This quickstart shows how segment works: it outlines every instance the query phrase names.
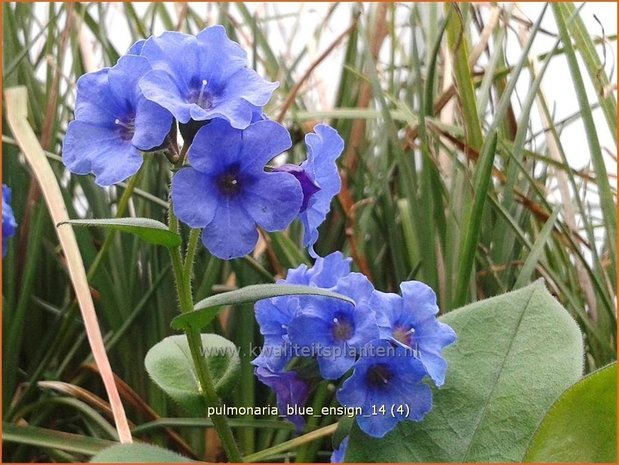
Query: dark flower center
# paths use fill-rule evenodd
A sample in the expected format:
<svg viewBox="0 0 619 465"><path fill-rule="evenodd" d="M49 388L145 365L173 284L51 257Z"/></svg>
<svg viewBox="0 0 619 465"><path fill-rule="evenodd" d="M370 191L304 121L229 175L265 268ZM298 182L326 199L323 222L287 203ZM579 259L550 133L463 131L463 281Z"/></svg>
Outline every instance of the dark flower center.
<svg viewBox="0 0 619 465"><path fill-rule="evenodd" d="M192 86L192 90L189 97L190 103L194 103L204 109L209 110L213 105L212 96L208 89L208 81L204 79L203 81L197 82Z"/></svg>
<svg viewBox="0 0 619 465"><path fill-rule="evenodd" d="M273 170L275 171L291 173L301 185L303 194L303 199L300 211L301 213L306 210L310 199L316 192L320 191L320 189L303 168L297 165L291 164L285 164Z"/></svg>
<svg viewBox="0 0 619 465"><path fill-rule="evenodd" d="M226 196L232 196L237 195L240 191L241 187L239 181L239 169L235 166L229 170L224 173L218 178L217 183L221 193Z"/></svg>
<svg viewBox="0 0 619 465"><path fill-rule="evenodd" d="M388 365L379 363L369 368L366 375L366 381L369 386L375 388L384 388L389 382L392 378L392 373Z"/></svg>
<svg viewBox="0 0 619 465"><path fill-rule="evenodd" d="M332 335L336 341L344 341L349 340L352 336L354 332L354 325L348 318L344 316L339 315L333 318Z"/></svg>
<svg viewBox="0 0 619 465"><path fill-rule="evenodd" d="M404 325L396 325L393 331L393 337L398 341L412 348L414 341L415 333L415 329L411 326L408 330Z"/></svg>
<svg viewBox="0 0 619 465"><path fill-rule="evenodd" d="M126 141L132 139L135 132L135 122L134 118L130 118L125 121L121 120L117 118L114 122L118 129L121 138Z"/></svg>

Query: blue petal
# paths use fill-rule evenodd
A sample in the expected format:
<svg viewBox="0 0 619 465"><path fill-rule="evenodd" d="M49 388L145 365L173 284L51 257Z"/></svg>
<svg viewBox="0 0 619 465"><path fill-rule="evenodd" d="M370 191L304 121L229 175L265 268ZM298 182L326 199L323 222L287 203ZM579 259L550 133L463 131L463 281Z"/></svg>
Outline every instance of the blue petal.
<svg viewBox="0 0 619 465"><path fill-rule="evenodd" d="M233 100L242 99L258 107L262 107L268 103L274 90L279 86L279 82L271 82L267 81L258 75L254 70L247 68L242 68L229 78L229 81L221 94L220 98L226 100Z"/></svg>
<svg viewBox="0 0 619 465"><path fill-rule="evenodd" d="M418 342L418 350L420 359L428 373L438 387L443 385L447 368L447 364L442 355L442 349L456 341L456 335L452 328L441 322L435 320L430 323L424 324L417 329L416 338Z"/></svg>
<svg viewBox="0 0 619 465"><path fill-rule="evenodd" d="M257 367L255 371L256 375L260 381L270 387L275 393L277 397L277 403L280 414L285 414L287 410L287 406L304 406L307 401L309 394L309 388L306 382L299 378L295 372L275 372L264 367ZM295 424L299 433L302 430L305 422L303 417L299 415L287 416L288 420Z"/></svg>
<svg viewBox="0 0 619 465"><path fill-rule="evenodd" d="M336 285L339 279L349 274L352 259L348 257L344 257L342 253L336 251L324 257L318 257L315 262L313 267L308 269L306 265L302 264L298 268L288 270L287 277L282 282L293 284L299 284L310 285L322 288L330 288Z"/></svg>
<svg viewBox="0 0 619 465"><path fill-rule="evenodd" d="M188 104L184 95L178 85L169 74L160 70L153 70L146 74L139 83L140 88L145 98L154 102L166 109L181 123L187 123L191 118L190 110L193 104Z"/></svg>
<svg viewBox="0 0 619 465"><path fill-rule="evenodd" d="M258 239L258 235L255 222L237 201L225 198L221 198L213 219L204 229L202 235L202 241L206 248L214 255L219 258L227 260L244 256L251 252L255 246Z"/></svg>
<svg viewBox="0 0 619 465"><path fill-rule="evenodd" d="M309 248L310 255L316 257L313 247L318 238L318 233L317 229L327 216L333 197L338 194L341 188L341 181L335 161L343 151L344 143L342 139L334 129L325 125L319 125L315 127L315 133L306 134L306 142L308 149L308 159L301 166L309 172L321 189L309 199L308 209L299 216L305 229L304 238L304 245Z"/></svg>
<svg viewBox="0 0 619 465"><path fill-rule="evenodd" d="M152 69L149 62L145 57L134 55L126 55L119 58L115 66L109 69L108 76L108 82L111 90L118 100L125 103L125 108L134 108L141 93L138 86L139 79Z"/></svg>
<svg viewBox="0 0 619 465"><path fill-rule="evenodd" d="M380 331L380 337L384 339L391 338L393 331L393 326L400 317L402 310L402 299L399 295L391 293L386 293L375 290L370 300L370 305L376 312L376 318Z"/></svg>
<svg viewBox="0 0 619 465"><path fill-rule="evenodd" d="M175 31L168 31L158 36L153 36L147 39L142 48L141 55L148 59L153 69L162 71L169 75L177 86L179 91L188 91L192 78L197 77L199 73L199 47L197 39L193 36Z"/></svg>
<svg viewBox="0 0 619 465"><path fill-rule="evenodd" d="M354 356L348 354L348 348L344 345L340 346L324 347L320 349L323 350L325 355L317 357L318 364L320 369L320 374L324 379L333 380L337 379L344 375L349 369L353 367L355 360Z"/></svg>
<svg viewBox="0 0 619 465"><path fill-rule="evenodd" d="M343 463L345 458L346 451L348 446L349 436L346 436L341 442L338 448L334 450L330 458L330 463Z"/></svg>
<svg viewBox="0 0 619 465"><path fill-rule="evenodd" d="M284 297L260 300L255 305L255 313L256 319L260 326L261 334L265 335L275 335L282 336L287 334L287 328L290 322L297 312L299 308L299 300L298 296L284 296Z"/></svg>
<svg viewBox="0 0 619 465"><path fill-rule="evenodd" d="M289 133L281 124L268 120L263 120L252 124L244 130L242 134L243 144L242 155L240 155L243 171L263 171L264 167L271 159L285 151L291 147L292 143Z"/></svg>
<svg viewBox="0 0 619 465"><path fill-rule="evenodd" d="M382 438L390 431L394 429L398 422L397 418L393 417L389 414L384 415L380 414L375 415L369 414L371 415L357 416L357 422L361 430L371 437L378 438Z"/></svg>
<svg viewBox="0 0 619 465"><path fill-rule="evenodd" d="M301 313L291 320L288 329L290 341L300 347L308 347L315 349L318 347L330 347L333 343L333 338L331 332L331 320L327 321L323 314L321 307L303 307Z"/></svg>
<svg viewBox="0 0 619 465"><path fill-rule="evenodd" d="M116 118L124 118L130 110L123 101L118 101L117 97L111 90L108 79L108 74L111 68L105 68L96 72L84 74L77 80L77 89L75 111L75 118L84 122L114 127Z"/></svg>
<svg viewBox="0 0 619 465"><path fill-rule="evenodd" d="M228 38L224 27L220 25L215 25L206 28L196 35L199 42L206 49L204 55L208 55L212 54L213 58L212 62L204 62L202 71L206 72L220 64L222 57L229 61L228 65L236 63L241 66L247 65L247 55L243 48L237 43Z"/></svg>
<svg viewBox="0 0 619 465"><path fill-rule="evenodd" d="M127 54L138 55L140 55L144 44L146 40L144 39L139 39L131 45L127 52Z"/></svg>
<svg viewBox="0 0 619 465"><path fill-rule="evenodd" d="M414 314L416 321L422 321L428 318L434 317L439 311L436 301L436 295L430 286L418 281L408 281L400 284L401 293L403 298L404 311Z"/></svg>
<svg viewBox="0 0 619 465"><path fill-rule="evenodd" d="M11 205L11 189L2 183L2 255L5 256L8 249L8 238L13 237L16 231L17 225Z"/></svg>
<svg viewBox="0 0 619 465"><path fill-rule="evenodd" d="M118 100L125 102L125 108L131 109L134 117L135 131L132 141L135 146L143 150L148 150L161 145L170 130L172 122L172 116L168 111L156 104L145 99L140 90L138 84L141 78L152 69L149 62L144 56L128 55L120 58L115 66L109 70L108 77L109 86Z"/></svg>
<svg viewBox="0 0 619 465"><path fill-rule="evenodd" d="M63 146L63 161L69 170L77 174L87 174L91 172L95 175L95 182L101 186L109 186L125 180L137 172L143 161L140 151L132 145L130 141L126 141L119 137L117 130L75 120L69 124Z"/></svg>
<svg viewBox="0 0 619 465"><path fill-rule="evenodd" d="M196 134L188 153L188 159L193 168L204 173L215 175L222 173L226 168L233 164L240 162L243 139L243 131L232 128L228 122L220 119L216 119L199 129Z"/></svg>
<svg viewBox="0 0 619 465"><path fill-rule="evenodd" d="M175 215L184 223L193 228L202 228L209 224L213 219L217 208L217 194L213 192L213 188L211 178L204 174L190 167L186 167L178 171L172 179L171 188L171 196Z"/></svg>
<svg viewBox="0 0 619 465"><path fill-rule="evenodd" d="M293 176L286 173L269 173L263 172L245 191L245 200L244 207L252 217L256 223L268 232L284 230L292 222L298 213L302 202L302 192L300 186Z"/></svg>
<svg viewBox="0 0 619 465"><path fill-rule="evenodd" d="M135 132L132 141L134 145L144 151L148 151L160 146L164 141L171 129L173 121L172 114L159 105L144 98L140 97L137 104L135 123Z"/></svg>

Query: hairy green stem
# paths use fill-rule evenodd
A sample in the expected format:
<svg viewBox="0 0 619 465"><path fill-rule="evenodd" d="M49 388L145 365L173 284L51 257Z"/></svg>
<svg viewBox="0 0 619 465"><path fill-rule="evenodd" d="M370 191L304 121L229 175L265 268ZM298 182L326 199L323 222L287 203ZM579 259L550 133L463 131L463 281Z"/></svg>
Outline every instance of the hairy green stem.
<svg viewBox="0 0 619 465"><path fill-rule="evenodd" d="M195 251L198 242L199 234L192 230L188 246L187 254L184 265L180 247L170 249L170 253L181 313L185 313L193 311L191 276ZM200 332L192 327L185 331L195 370L198 376L199 386L208 406L218 407L220 403L208 366L207 361L203 354L204 350L202 345ZM229 462L242 462L241 454L227 419L224 415L212 415L211 419L221 441ZM178 221L170 206L169 211L169 228L173 231L178 231L179 227Z"/></svg>
<svg viewBox="0 0 619 465"><path fill-rule="evenodd" d="M183 270L183 275L187 278L189 283L191 283L194 262L198 244L199 244L200 234L200 229L192 229L190 233L188 243Z"/></svg>

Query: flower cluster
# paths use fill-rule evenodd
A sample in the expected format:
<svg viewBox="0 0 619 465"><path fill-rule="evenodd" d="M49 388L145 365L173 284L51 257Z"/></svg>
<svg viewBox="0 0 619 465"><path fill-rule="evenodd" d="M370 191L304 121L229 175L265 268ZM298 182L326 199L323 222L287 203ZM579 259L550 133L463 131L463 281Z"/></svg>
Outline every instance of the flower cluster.
<svg viewBox="0 0 619 465"><path fill-rule="evenodd" d="M297 217L304 227L304 244L315 257L313 246L318 236L317 228L325 220L332 198L340 191L340 180L335 161L343 151L343 141L335 130L325 125L317 125L314 132L306 136L307 160L300 165L267 166L270 160L291 148L292 144L288 131L281 125L267 119L263 112L278 84L264 79L247 66L247 56L239 44L229 39L223 26L210 26L195 36L177 32L167 32L138 42L112 67L86 74L78 80L74 122L69 123L63 147L63 160L69 171L78 174L94 173L96 184L109 187L135 174L142 165L144 157L159 152L166 152L179 169L171 181L172 209L179 220L193 228L203 228L202 243L214 255L225 260L245 256L254 248L258 238L258 227L268 231L282 231ZM177 136L180 131L185 146L179 154Z"/></svg>
<svg viewBox="0 0 619 465"><path fill-rule="evenodd" d="M282 283L300 284L332 290L353 299L354 303L314 296L285 296L259 301L255 307L256 317L265 340L261 353L254 361L257 377L275 391L281 412L289 404L304 403L318 379L334 380L345 379L335 395L342 406L360 408L363 413L355 418L361 430L373 437L382 437L402 420L419 421L432 408L431 391L426 380L438 386L443 384L447 365L442 355L443 348L455 341L455 334L449 326L437 320L438 309L434 292L427 285L416 281L405 282L400 285L401 295L377 291L363 274L350 271L350 259L337 252L318 259L312 269L304 265L290 271ZM289 418L300 429L303 425L303 418Z"/></svg>
<svg viewBox="0 0 619 465"><path fill-rule="evenodd" d="M8 239L14 236L17 226L11 205L11 189L7 186L3 184L2 187L2 257L6 255L8 248Z"/></svg>

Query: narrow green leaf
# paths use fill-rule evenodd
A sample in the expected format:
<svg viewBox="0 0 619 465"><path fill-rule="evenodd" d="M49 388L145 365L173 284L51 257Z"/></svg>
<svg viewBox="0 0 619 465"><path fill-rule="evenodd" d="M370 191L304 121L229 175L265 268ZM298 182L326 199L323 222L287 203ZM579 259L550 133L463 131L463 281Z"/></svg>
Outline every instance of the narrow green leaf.
<svg viewBox="0 0 619 465"><path fill-rule="evenodd" d="M477 109L473 80L469 66L469 53L468 36L465 32L467 25L464 24L465 20L461 9L467 5L450 3L445 5L446 11L452 10L447 19L447 35L449 46L453 55L453 70L464 123L466 129L467 141L472 148L479 149L482 145L483 139L480 120Z"/></svg>
<svg viewBox="0 0 619 465"><path fill-rule="evenodd" d="M107 447L114 445L115 443L111 441L69 433L43 428L31 426L17 426L7 423L3 423L2 428L2 441L30 445L38 447L56 449L88 455L93 455Z"/></svg>
<svg viewBox="0 0 619 465"><path fill-rule="evenodd" d="M560 6L564 13L564 17L570 17L572 20L569 28L575 44L576 49L579 51L591 80L598 96L600 104L608 125L609 130L615 142L617 141L617 105L615 93L611 91L611 84L596 50L595 43L582 18L572 2L566 2ZM607 36L605 40L611 40Z"/></svg>
<svg viewBox="0 0 619 465"><path fill-rule="evenodd" d="M495 132L484 142L475 175L474 186L474 201L462 225L462 239L459 250L459 264L454 301L452 307L459 307L465 303L479 238L484 207L492 176L492 170L497 144L497 133Z"/></svg>
<svg viewBox="0 0 619 465"><path fill-rule="evenodd" d="M586 137L590 151L592 164L596 174L597 179L596 183L600 199L600 204L603 215L603 220L608 238L609 253L612 269L616 271L616 235L617 231L616 206L614 202L605 161L603 156L597 129L593 118L583 79L572 43L572 39L568 31L567 16L559 4L553 4L552 8L561 38L564 45L567 60L574 88L580 109Z"/></svg>
<svg viewBox="0 0 619 465"><path fill-rule="evenodd" d="M550 217L545 223L524 264L514 286L514 289L520 288L529 282L532 274L550 237L560 211L561 207L557 205Z"/></svg>
<svg viewBox="0 0 619 465"><path fill-rule="evenodd" d="M617 363L613 364L597 371L586 377L566 390L550 409L536 432L530 445L524 460L528 462L600 462L617 463L617 406L616 402L617 388Z"/></svg>
<svg viewBox="0 0 619 465"><path fill-rule="evenodd" d="M198 329L204 328L207 325L214 319L223 306L254 302L259 300L288 295L308 295L328 297L346 301L354 305L354 301L346 296L327 290L314 287L300 285L278 284L261 284L247 286L237 290L211 296L195 304L194 311L178 316L172 320L171 326L175 329L182 330L191 327Z"/></svg>
<svg viewBox="0 0 619 465"><path fill-rule="evenodd" d="M445 385L433 392L433 410L420 422L402 422L382 439L370 438L355 426L351 434L346 460L354 462L368 462L378 457L385 462L517 462L522 460L535 429L558 396L581 377L584 357L582 335L573 319L539 281L522 289L467 306L444 315L441 320L453 327L458 341L443 352L448 365Z"/></svg>
<svg viewBox="0 0 619 465"><path fill-rule="evenodd" d="M65 222L58 223L58 227L64 224L70 224L76 226L96 227L109 229L131 233L143 239L147 242L152 244L164 246L170 248L179 246L181 243L181 238L177 233L170 231L166 225L158 221L147 218L111 218L107 219L72 220Z"/></svg>
<svg viewBox="0 0 619 465"><path fill-rule="evenodd" d="M193 461L176 453L160 447L148 444L132 443L134 444L117 444L102 451L92 458L90 463L184 463Z"/></svg>

